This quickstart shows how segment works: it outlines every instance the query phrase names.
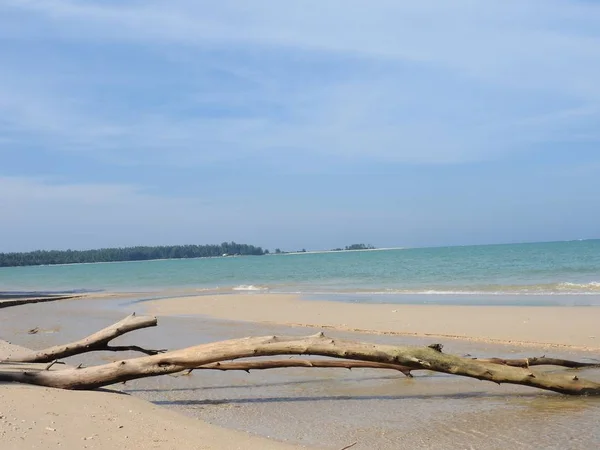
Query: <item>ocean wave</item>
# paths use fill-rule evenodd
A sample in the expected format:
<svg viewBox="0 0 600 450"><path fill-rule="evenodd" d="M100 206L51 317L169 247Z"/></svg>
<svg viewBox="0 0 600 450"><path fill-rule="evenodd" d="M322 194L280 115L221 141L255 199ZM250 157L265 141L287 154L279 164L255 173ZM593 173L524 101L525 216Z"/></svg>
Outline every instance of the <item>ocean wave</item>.
<svg viewBox="0 0 600 450"><path fill-rule="evenodd" d="M269 289L270 288L264 286L246 285L238 285L240 286L233 287L232 290L235 291L268 291Z"/></svg>
<svg viewBox="0 0 600 450"><path fill-rule="evenodd" d="M507 295L530 296L567 295L600 295L600 282L596 281L578 283L574 282L564 282L522 285L516 284L482 284L447 286L442 285L415 287L371 287L363 286L349 287L341 285L320 286L317 282L313 285L288 283L262 284L244 284L231 287L222 287L201 289L197 290L228 292L258 292L278 294L315 295L372 295L376 296L395 295L431 295L439 296L443 295L454 296L458 295L469 296L500 296Z"/></svg>
<svg viewBox="0 0 600 450"><path fill-rule="evenodd" d="M478 285L473 286L449 287L441 287L422 289L391 289L384 291L378 291L382 294L410 294L433 295L595 295L600 294L600 282L593 282L585 283L577 283L567 282L529 285L488 285L484 286Z"/></svg>
<svg viewBox="0 0 600 450"><path fill-rule="evenodd" d="M596 291L600 292L600 282L593 282L581 284L568 282L558 283L558 289L573 290L585 290Z"/></svg>
<svg viewBox="0 0 600 450"><path fill-rule="evenodd" d="M574 295L600 295L600 282L593 281L588 283L579 283L567 282L525 285L482 285L460 286L436 286L417 288L386 288L382 289L374 288L341 288L331 287L325 288L318 286L298 288L281 289L274 287L269 292L278 293L322 295L350 294L361 295L437 295L492 296L515 295L523 296Z"/></svg>

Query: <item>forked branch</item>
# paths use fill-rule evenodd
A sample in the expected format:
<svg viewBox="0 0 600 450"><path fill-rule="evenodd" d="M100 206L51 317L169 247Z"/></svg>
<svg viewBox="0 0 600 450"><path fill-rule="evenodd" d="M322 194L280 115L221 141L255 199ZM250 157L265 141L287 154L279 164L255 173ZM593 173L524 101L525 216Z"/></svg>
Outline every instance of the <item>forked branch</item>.
<svg viewBox="0 0 600 450"><path fill-rule="evenodd" d="M132 331L157 326L157 317L137 316L133 313L122 320L81 340L63 345L56 346L37 351L31 351L24 353L15 354L1 359L2 362L23 362L40 363L51 362L56 360L94 351L135 351L144 353L150 355L154 355L162 352L165 350L152 350L146 349L136 346L122 346L114 347L108 346L109 342L120 336Z"/></svg>
<svg viewBox="0 0 600 450"><path fill-rule="evenodd" d="M332 339L321 333L313 336L301 337L271 336L237 339L195 346L152 356L140 357L92 367L51 371L0 372L0 381L12 381L68 389L91 389L135 379L176 373L213 363L251 357L286 355L312 355L397 365L416 370L427 370L501 383L521 385L572 395L600 395L600 383L580 378L571 374L534 372L528 368L516 367L445 354L432 348L384 345Z"/></svg>

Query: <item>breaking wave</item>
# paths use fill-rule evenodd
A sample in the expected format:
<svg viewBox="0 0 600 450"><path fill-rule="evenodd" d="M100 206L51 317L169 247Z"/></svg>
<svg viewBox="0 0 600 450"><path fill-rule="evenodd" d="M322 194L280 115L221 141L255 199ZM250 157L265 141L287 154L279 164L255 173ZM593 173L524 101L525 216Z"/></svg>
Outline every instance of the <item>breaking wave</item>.
<svg viewBox="0 0 600 450"><path fill-rule="evenodd" d="M600 295L600 282L595 281L587 283L576 283L568 282L526 285L502 285L498 284L457 286L431 286L399 288L373 288L359 287L353 288L341 287L304 286L300 287L286 286L274 286L270 288L254 289L278 293L303 294L354 294L377 295L478 295L483 296L500 295ZM238 290L254 290L252 289L233 289Z"/></svg>
<svg viewBox="0 0 600 450"><path fill-rule="evenodd" d="M238 285L240 286L233 287L232 290L235 291L268 291L269 289L270 288L264 286L246 285Z"/></svg>
<svg viewBox="0 0 600 450"><path fill-rule="evenodd" d="M364 293L375 294L402 294L425 295L595 295L600 295L600 282L594 282L585 283L576 283L568 282L528 285L491 285L451 286L425 288L419 289L393 289L364 291Z"/></svg>

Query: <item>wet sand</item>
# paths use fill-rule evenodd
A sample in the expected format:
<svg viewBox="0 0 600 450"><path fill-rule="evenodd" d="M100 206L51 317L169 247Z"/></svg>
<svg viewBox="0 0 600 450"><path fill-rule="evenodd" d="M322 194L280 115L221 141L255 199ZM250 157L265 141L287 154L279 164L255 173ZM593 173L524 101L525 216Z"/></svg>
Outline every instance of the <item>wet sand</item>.
<svg viewBox="0 0 600 450"><path fill-rule="evenodd" d="M295 295L265 294L240 294L236 295L208 295L167 298L143 303L144 307L151 313L161 316L186 315L193 314L222 319L318 328L328 328L344 331L357 331L369 333L382 333L403 336L439 337L445 339L467 339L473 341L553 348L569 348L591 351L600 351L600 307L536 306L459 306L345 303L341 302L305 300Z"/></svg>
<svg viewBox="0 0 600 450"><path fill-rule="evenodd" d="M247 373L200 372L188 377L165 377L134 381L121 388L127 393L211 424L264 436L275 440L314 448L340 449L357 441L356 449L451 449L458 448L503 449L554 448L586 449L600 446L600 430L596 427L600 416L600 400L592 398L571 398L518 386L501 386L469 379L429 373L417 373L415 379L406 379L401 374L372 370L306 369L300 368ZM151 302L138 303L114 299L81 300L22 306L3 310L0 337L10 337L17 343L32 348L39 348L76 339L117 320L134 309L139 312L147 305L152 309L157 305ZM207 342L251 335L315 333L313 329L272 324L234 321L195 316L159 318L159 327L136 332L121 338L118 342L157 347L177 348ZM442 339L449 353L481 356L518 357L538 355L543 349L490 342ZM365 341L422 345L441 341L438 337L423 337L360 333L331 329L327 334ZM596 356L573 348L557 347L552 350L552 356L586 360ZM94 364L114 360L114 354L96 354L69 359L74 363ZM600 379L598 370L584 370L583 376ZM40 331L32 336L26 332L36 326ZM236 310L230 314L239 318L243 311ZM158 443L156 448L172 448L163 443ZM207 441L219 443L208 434ZM338 304L338 309L354 305ZM101 393L69 393L75 395ZM263 310L268 316L273 311Z"/></svg>

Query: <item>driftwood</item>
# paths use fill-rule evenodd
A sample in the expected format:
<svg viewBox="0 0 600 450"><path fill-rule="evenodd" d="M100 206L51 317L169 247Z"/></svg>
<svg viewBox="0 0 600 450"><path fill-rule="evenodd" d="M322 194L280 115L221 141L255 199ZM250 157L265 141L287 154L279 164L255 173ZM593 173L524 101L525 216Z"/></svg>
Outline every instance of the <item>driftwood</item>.
<svg viewBox="0 0 600 450"><path fill-rule="evenodd" d="M14 355L2 361L48 362L68 356L94 351L105 351L138 350L152 355L84 368L69 368L58 370L48 370L50 366L43 368L24 367L18 370L0 371L0 381L11 381L67 389L92 389L129 380L201 369L224 370L246 370L288 367L361 367L395 369L407 374L412 370L426 370L496 382L522 385L572 395L600 395L600 383L582 379L568 372L558 373L533 372L529 366L542 365L555 365L576 368L597 365L543 357L517 360L505 360L497 358L481 360L442 353L442 346L437 344L427 347L381 345L330 338L321 333L308 337L284 336L253 337L206 344L163 353L158 350L148 350L135 346L112 347L107 344L116 337L134 330L157 325L154 317L136 317L132 315L117 323L77 342L23 355ZM269 360L228 362L237 359L279 355L319 355L343 360Z"/></svg>
<svg viewBox="0 0 600 450"><path fill-rule="evenodd" d="M217 362L248 357L284 355L315 355L401 365L414 369L427 370L502 383L522 385L573 395L600 395L600 383L585 380L571 374L549 373L535 373L527 369L486 362L445 354L430 348L411 347L369 344L360 342L330 339L321 333L313 336L301 337L270 336L238 339L201 345L151 356L140 357L87 368L52 371L29 371L0 373L0 380L26 383L66 389L92 389L116 383L153 376L171 374Z"/></svg>
<svg viewBox="0 0 600 450"><path fill-rule="evenodd" d="M24 295L16 295L8 297L0 298L0 309L4 308L17 306L36 303L49 302L79 298L84 295L78 294L76 295L52 295L37 297L31 297Z"/></svg>

